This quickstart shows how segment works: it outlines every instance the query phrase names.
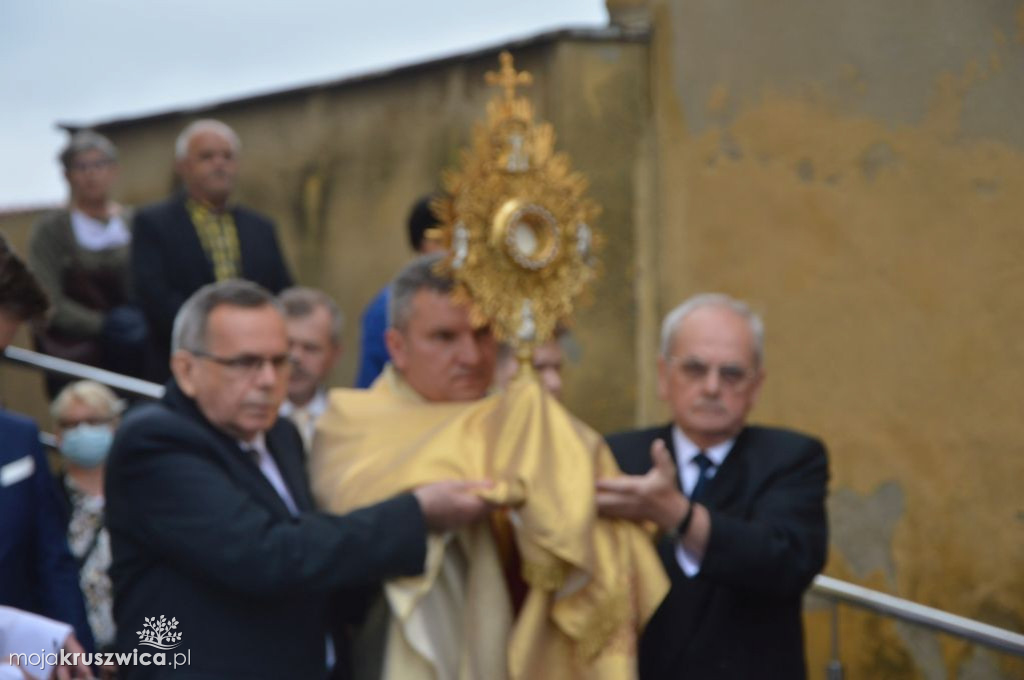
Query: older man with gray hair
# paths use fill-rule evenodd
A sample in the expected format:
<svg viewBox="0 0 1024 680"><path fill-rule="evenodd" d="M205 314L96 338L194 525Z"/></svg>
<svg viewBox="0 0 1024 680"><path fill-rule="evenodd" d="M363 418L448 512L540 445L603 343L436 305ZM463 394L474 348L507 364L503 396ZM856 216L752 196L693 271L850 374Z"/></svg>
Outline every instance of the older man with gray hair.
<svg viewBox="0 0 1024 680"><path fill-rule="evenodd" d="M342 353L341 335L345 318L333 298L323 291L307 287L295 286L285 290L279 297L285 315L292 366L286 401L282 404L280 415L290 418L299 430L307 451L311 446L317 421L327 408L326 381Z"/></svg>
<svg viewBox="0 0 1024 680"><path fill-rule="evenodd" d="M674 419L668 425L614 435L607 440L626 476L598 482L598 509L606 516L652 521L662 530L659 552L672 581L672 590L646 628L639 652L640 679L651 680L685 677L694 680L762 678L788 680L806 677L801 611L802 594L825 563L828 536L825 508L828 474L826 450L819 440L787 429L746 425L764 379L764 327L760 317L742 302L721 294L701 294L688 300L665 316L658 368L658 395L669 405Z"/></svg>
<svg viewBox="0 0 1024 680"><path fill-rule="evenodd" d="M291 368L285 322L279 302L265 290L249 281L230 280L204 286L184 304L174 324L173 378L162 401L139 408L124 420L113 445L107 472L107 521L111 537L119 651L130 652L140 644L138 632L159 616L180 625L181 643L174 652L187 654L188 667L178 669L191 677L320 678L327 676L325 636L351 604L342 590L371 584L382 578L418 574L424 567L427 532L454 529L484 516L487 504L471 492L479 485L471 482L436 482L342 516L316 512L307 481L301 440L293 424L278 416ZM122 669L125 678L170 677L166 667L136 666Z"/></svg>
<svg viewBox="0 0 1024 680"><path fill-rule="evenodd" d="M160 357L168 356L172 323L179 308L192 293L208 283L241 277L256 282L276 294L291 284L292 280L279 246L274 225L268 218L231 202L239 168L241 143L236 133L223 122L203 118L188 125L177 138L175 146L175 166L184 190L163 201L140 209L135 218L132 263L136 292L149 322L155 353ZM151 377L156 380L167 379L167 367L161 362Z"/></svg>

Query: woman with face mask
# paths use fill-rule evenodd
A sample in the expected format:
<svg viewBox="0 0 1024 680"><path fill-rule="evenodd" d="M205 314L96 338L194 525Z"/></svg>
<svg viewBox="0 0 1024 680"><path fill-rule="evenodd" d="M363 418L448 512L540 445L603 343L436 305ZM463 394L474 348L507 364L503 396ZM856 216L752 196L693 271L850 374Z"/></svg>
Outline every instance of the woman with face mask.
<svg viewBox="0 0 1024 680"><path fill-rule="evenodd" d="M64 470L63 481L70 508L70 519L68 527L68 544L80 567L80 585L85 598L89 622L99 650L103 651L114 643L115 632L112 614L112 590L108 572L111 560L109 536L103 524L104 493L103 480L105 463L123 405L111 390L96 382L84 380L68 384L58 395L51 407Z"/></svg>

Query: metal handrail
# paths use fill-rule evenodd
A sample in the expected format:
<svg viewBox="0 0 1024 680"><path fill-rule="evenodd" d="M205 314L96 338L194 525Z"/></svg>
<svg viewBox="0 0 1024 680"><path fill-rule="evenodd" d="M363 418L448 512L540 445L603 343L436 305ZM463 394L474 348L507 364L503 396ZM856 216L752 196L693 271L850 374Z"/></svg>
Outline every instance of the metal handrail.
<svg viewBox="0 0 1024 680"><path fill-rule="evenodd" d="M980 622L827 576L818 575L810 588L813 594L832 600L838 601L963 638L1008 653L1024 657L1024 635Z"/></svg>
<svg viewBox="0 0 1024 680"><path fill-rule="evenodd" d="M98 368L55 357L15 346L10 346L4 350L4 357L13 363L42 370L48 373L54 373L75 378L92 380L104 384L124 393L157 400L163 396L165 390L162 385Z"/></svg>
<svg viewBox="0 0 1024 680"><path fill-rule="evenodd" d="M952 635L1014 655L1024 656L1024 635L1000 628L827 576L819 574L813 582L809 591L814 595L828 600L834 605L841 602ZM165 387L157 384L42 354L18 347L8 347L1 356L17 364L77 378L94 380L130 394L156 399L163 395ZM841 665L836 657L830 665L830 677L842 677ZM833 619L833 647L838 648L837 628L839 624Z"/></svg>

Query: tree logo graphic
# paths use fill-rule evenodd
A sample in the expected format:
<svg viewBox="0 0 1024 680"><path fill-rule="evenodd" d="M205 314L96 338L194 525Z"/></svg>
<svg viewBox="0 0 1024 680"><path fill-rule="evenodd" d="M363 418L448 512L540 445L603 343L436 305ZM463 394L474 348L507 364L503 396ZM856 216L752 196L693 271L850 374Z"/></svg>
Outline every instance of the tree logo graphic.
<svg viewBox="0 0 1024 680"><path fill-rule="evenodd" d="M145 645L164 650L171 650L181 645L182 632L174 632L178 625L177 619L173 617L168 620L161 614L159 618L155 617L144 617L143 629L138 632L140 645Z"/></svg>

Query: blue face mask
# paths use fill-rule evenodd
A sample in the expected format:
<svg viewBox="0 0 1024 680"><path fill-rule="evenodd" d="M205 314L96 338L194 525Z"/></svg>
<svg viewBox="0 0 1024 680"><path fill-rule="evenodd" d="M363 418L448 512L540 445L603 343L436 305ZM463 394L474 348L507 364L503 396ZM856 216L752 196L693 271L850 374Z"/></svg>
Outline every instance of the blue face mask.
<svg viewBox="0 0 1024 680"><path fill-rule="evenodd" d="M71 462L82 467L90 468L98 466L106 460L113 438L113 432L108 425L97 425L81 424L74 428L64 432L60 448L61 453Z"/></svg>

